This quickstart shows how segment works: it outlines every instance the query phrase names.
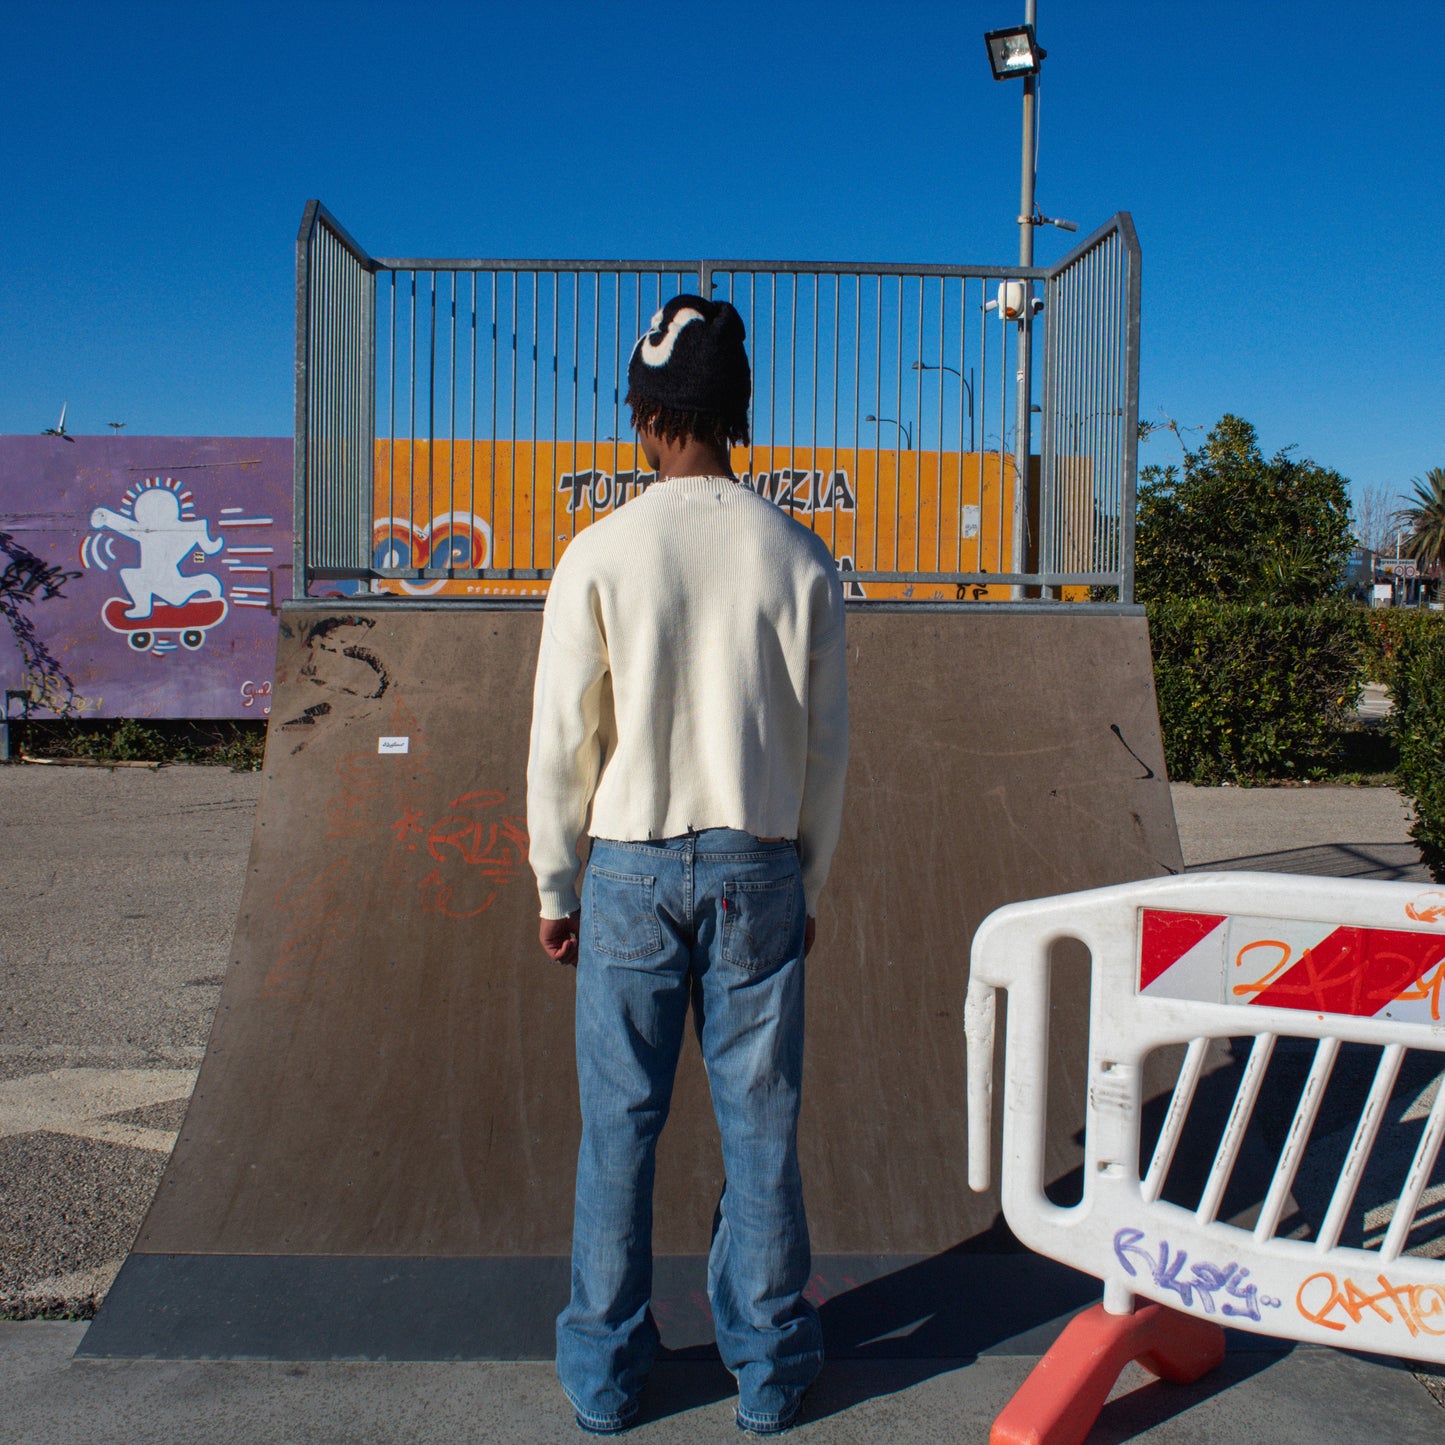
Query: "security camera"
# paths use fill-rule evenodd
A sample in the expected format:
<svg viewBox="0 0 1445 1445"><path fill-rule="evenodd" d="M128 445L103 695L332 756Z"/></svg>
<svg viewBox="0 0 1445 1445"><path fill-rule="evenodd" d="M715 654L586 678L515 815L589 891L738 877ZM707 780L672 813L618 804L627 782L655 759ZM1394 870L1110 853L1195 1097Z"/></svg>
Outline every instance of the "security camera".
<svg viewBox="0 0 1445 1445"><path fill-rule="evenodd" d="M1044 299L1037 297L1030 298L1030 306L1033 315L1038 316L1044 309Z"/></svg>

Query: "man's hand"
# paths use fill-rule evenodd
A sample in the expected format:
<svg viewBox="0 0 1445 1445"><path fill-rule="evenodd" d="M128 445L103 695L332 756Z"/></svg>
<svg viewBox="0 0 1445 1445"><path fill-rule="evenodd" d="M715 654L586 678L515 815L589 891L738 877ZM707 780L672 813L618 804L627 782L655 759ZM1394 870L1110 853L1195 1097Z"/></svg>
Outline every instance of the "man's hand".
<svg viewBox="0 0 1445 1445"><path fill-rule="evenodd" d="M816 918L810 915L806 917L804 944L804 958L810 952L815 940L816 930Z"/></svg>
<svg viewBox="0 0 1445 1445"><path fill-rule="evenodd" d="M575 967L578 960L578 937L580 918L580 909L561 919L542 919L540 926L540 942L547 955L556 962Z"/></svg>

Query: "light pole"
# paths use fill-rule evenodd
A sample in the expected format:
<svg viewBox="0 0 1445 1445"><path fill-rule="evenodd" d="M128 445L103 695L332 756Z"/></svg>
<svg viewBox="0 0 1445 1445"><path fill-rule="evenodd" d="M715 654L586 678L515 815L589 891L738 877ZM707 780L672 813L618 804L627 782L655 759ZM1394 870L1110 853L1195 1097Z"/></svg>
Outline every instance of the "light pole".
<svg viewBox="0 0 1445 1445"><path fill-rule="evenodd" d="M881 424L891 424L898 428L905 441L905 448L911 450L912 446L911 431L906 425L894 419L882 418L869 414L863 418L866 423Z"/></svg>
<svg viewBox="0 0 1445 1445"><path fill-rule="evenodd" d="M958 377L967 396L970 428L970 452L975 450L974 389L973 382L973 367L966 378L959 369L947 364L929 364L919 360L912 363L912 369L916 371L938 370L951 373Z"/></svg>
<svg viewBox="0 0 1445 1445"><path fill-rule="evenodd" d="M1020 229L1019 266L1033 266L1033 231L1035 223L1035 136L1037 75L1046 52L1037 44L1034 32L1037 0L1025 0L1025 24L987 33L985 39L995 80L1021 76L1024 80L1020 208L1017 219ZM1025 532L1027 520L1027 493L1031 445L1030 424L1031 337L1033 313L1031 282L1022 282L1023 302L1018 318L1016 390L1015 473L1011 570L1021 574L1026 566ZM1016 598L1023 596L1022 585L1015 583L1010 592Z"/></svg>

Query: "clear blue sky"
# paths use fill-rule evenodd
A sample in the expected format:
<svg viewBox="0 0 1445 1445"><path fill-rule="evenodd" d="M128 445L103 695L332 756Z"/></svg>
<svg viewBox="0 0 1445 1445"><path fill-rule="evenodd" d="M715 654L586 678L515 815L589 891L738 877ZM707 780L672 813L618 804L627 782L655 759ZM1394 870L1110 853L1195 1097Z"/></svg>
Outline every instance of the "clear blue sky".
<svg viewBox="0 0 1445 1445"><path fill-rule="evenodd" d="M990 79L980 34L1023 18L1021 0L890 5L850 3L441 3L8 0L0 67L5 223L0 229L0 432L38 432L68 399L70 429L94 434L123 419L129 434L289 435L292 424L294 237L306 198L319 196L373 255L677 256L1011 263L1017 255L1019 85ZM1232 410L1255 422L1267 451L1289 445L1363 484L1397 487L1445 460L1445 315L1438 278L1445 235L1445 10L1436 3L1360 4L1039 0L1043 72L1039 204L1090 229L1118 209L1132 210L1145 254L1141 416L1203 426ZM1061 256L1072 240L1048 228L1037 233L1040 262ZM1144 463L1178 457L1166 433L1143 446Z"/></svg>

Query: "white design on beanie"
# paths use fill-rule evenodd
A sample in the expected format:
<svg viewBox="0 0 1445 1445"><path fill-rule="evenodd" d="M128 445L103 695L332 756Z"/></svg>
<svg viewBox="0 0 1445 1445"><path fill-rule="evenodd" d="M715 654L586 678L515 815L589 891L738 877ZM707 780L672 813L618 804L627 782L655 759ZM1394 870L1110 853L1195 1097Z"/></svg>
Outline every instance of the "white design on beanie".
<svg viewBox="0 0 1445 1445"><path fill-rule="evenodd" d="M661 340L654 343L651 338L661 321L663 313L659 311L652 319L652 331L640 340L640 352L642 360L649 366L658 367L668 362L682 328L691 322L706 320L700 311L689 307L682 307L675 312Z"/></svg>

